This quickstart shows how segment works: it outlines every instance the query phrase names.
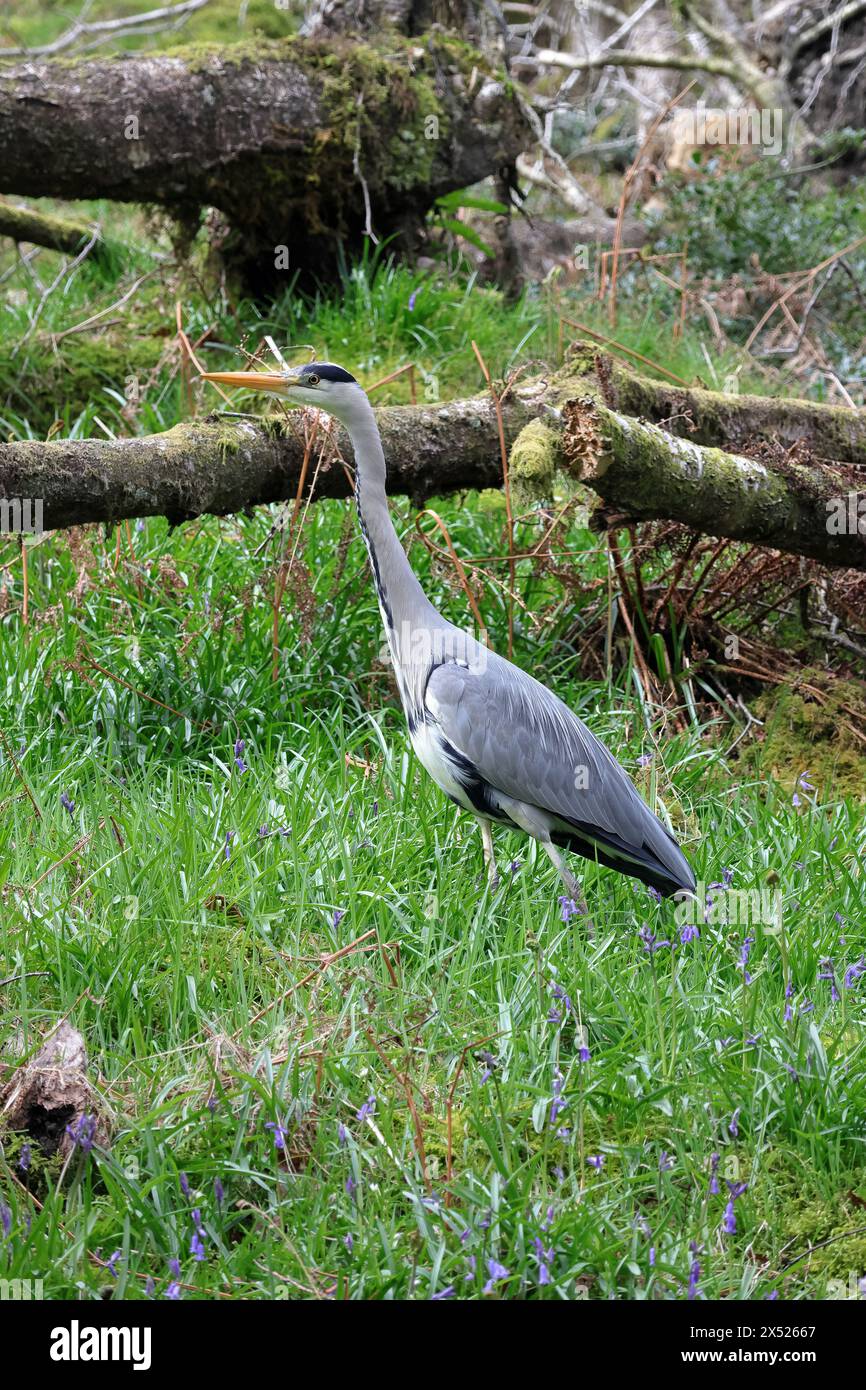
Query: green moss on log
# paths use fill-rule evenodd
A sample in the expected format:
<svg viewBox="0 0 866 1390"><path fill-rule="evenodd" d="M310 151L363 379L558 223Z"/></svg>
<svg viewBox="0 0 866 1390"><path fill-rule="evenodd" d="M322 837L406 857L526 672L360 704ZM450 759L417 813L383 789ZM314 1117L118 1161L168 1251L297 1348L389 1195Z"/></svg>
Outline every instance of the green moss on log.
<svg viewBox="0 0 866 1390"><path fill-rule="evenodd" d="M513 443L510 451L509 474L514 504L518 510L527 510L537 503L550 499L554 491L556 473L563 465L561 433L537 418L524 426Z"/></svg>

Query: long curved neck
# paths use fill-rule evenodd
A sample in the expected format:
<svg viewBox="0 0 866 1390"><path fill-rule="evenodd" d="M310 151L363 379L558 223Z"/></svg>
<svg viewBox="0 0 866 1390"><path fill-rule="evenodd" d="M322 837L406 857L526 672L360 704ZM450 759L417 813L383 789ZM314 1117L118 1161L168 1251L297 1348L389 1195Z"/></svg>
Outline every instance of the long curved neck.
<svg viewBox="0 0 866 1390"><path fill-rule="evenodd" d="M424 592L412 569L392 522L385 492L386 465L375 417L367 399L359 391L359 399L351 419L346 421L355 455L356 471L355 498L361 529L368 552L386 633L395 661L407 662L407 643L416 631L443 622Z"/></svg>

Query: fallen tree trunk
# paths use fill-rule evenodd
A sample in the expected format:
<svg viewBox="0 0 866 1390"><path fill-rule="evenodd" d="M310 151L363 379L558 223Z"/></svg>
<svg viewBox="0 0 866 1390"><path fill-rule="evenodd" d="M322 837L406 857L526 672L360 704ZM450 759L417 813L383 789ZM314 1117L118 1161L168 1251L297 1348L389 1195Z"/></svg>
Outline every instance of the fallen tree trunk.
<svg viewBox="0 0 866 1390"><path fill-rule="evenodd" d="M817 558L827 564L866 570L866 497L857 493L858 473L849 463L828 464L806 457L777 464L685 440L609 405L612 376L609 360L582 348L560 374L519 383L507 396L501 411L513 485L539 497L551 494L559 471L591 488L601 500L596 524L669 518L700 531ZM176 524L204 513L225 514L294 496L304 462L304 441L294 412L261 420L224 415L182 425L152 437L114 440L23 441L0 446L0 497L42 500L45 529L163 514ZM436 406L380 408L377 415L389 468L389 491L408 494L419 505L431 495L502 485L496 409L488 395ZM771 421L790 407L799 421L808 420L817 437L824 437L835 408L809 403L750 398L749 411L759 420L762 407ZM351 491L344 469L333 465L317 471L315 497L343 497ZM337 440L344 457L351 458L350 441L338 430ZM852 439L863 424L860 412L853 412ZM630 374L617 368L620 383Z"/></svg>
<svg viewBox="0 0 866 1390"><path fill-rule="evenodd" d="M76 255L92 242L90 253L95 259L107 259L111 253L109 245L102 237L99 229L87 223L43 213L32 209L0 202L0 236L9 237L17 243L23 242L72 255Z"/></svg>
<svg viewBox="0 0 866 1390"><path fill-rule="evenodd" d="M254 290L271 292L296 271L333 279L342 242L360 244L367 232L413 240L435 198L474 183L514 160L532 138L514 94L467 44L439 32L416 41L391 32L373 44L345 38L262 41L230 47L10 65L0 69L0 191L21 195L87 198L162 204L181 217L196 220L205 207L223 211L232 229L222 249Z"/></svg>

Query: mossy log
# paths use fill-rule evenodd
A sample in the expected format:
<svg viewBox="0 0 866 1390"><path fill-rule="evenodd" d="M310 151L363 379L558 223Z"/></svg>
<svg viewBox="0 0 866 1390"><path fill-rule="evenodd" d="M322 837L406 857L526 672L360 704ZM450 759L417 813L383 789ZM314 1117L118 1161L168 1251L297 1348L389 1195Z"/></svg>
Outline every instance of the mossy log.
<svg viewBox="0 0 866 1390"><path fill-rule="evenodd" d="M96 259L108 257L110 249L98 229L87 223L40 212L30 208L16 206L0 201L0 236L9 237L17 243L26 243L65 253L73 256L79 254L92 241L91 254Z"/></svg>
<svg viewBox="0 0 866 1390"><path fill-rule="evenodd" d="M666 517L699 531L813 557L831 565L866 570L866 492L858 491L858 471L848 462L825 462L801 452L797 462L754 457L680 438L611 405L612 364L593 350L580 349L559 373L518 383L508 394L502 408L503 428L512 463L512 482L524 498L549 496L562 473L594 490L601 502L594 516L599 526ZM226 514L295 495L304 461L304 443L295 412L260 419L218 415L142 439L24 441L0 445L0 497L42 500L45 529L163 514L176 524L204 513ZM502 484L497 417L489 394L445 404L380 408L376 413L389 466L389 490L409 495L419 505L431 496ZM834 409L814 403L752 399L749 409L758 429L763 408L770 422L790 408L808 435L825 438ZM333 466L317 471L316 498L347 496L350 486L343 468ZM862 414L853 411L849 441L862 429ZM351 459L351 443L338 431L338 446Z"/></svg>
<svg viewBox="0 0 866 1390"><path fill-rule="evenodd" d="M222 249L253 289L271 293L297 271L326 280L336 275L341 244L360 246L370 229L381 239L392 235L411 247L435 198L473 183L507 165L532 140L512 88L463 40L440 32L418 40L390 33L368 42L346 37L301 38L179 49L165 55L134 54L11 64L0 69L0 193L161 204L193 223L204 208L219 208L231 227Z"/></svg>

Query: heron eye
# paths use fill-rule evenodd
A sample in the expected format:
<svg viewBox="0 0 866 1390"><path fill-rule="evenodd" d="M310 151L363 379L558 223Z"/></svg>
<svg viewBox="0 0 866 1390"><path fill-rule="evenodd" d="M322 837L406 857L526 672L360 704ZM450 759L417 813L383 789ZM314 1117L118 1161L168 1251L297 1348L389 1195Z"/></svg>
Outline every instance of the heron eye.
<svg viewBox="0 0 866 1390"><path fill-rule="evenodd" d="M306 379L306 383L311 386L317 386L320 380L319 376L315 374L309 374Z"/></svg>

